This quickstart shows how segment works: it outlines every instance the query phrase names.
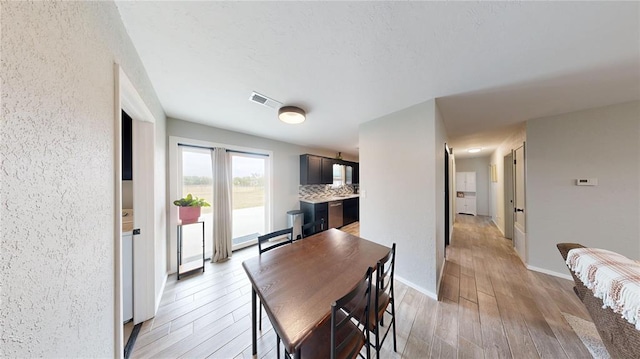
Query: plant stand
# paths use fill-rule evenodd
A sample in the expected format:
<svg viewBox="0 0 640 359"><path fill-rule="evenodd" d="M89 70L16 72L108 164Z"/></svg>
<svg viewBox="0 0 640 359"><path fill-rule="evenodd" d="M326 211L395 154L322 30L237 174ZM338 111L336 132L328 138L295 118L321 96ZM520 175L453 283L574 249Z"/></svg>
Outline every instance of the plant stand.
<svg viewBox="0 0 640 359"><path fill-rule="evenodd" d="M190 272L201 269L203 273L205 270L205 226L204 221L200 221L196 222L177 224L177 279L180 280L181 274ZM182 264L182 255L183 233L183 226L192 225L195 224L202 224L202 260L199 259L190 261Z"/></svg>

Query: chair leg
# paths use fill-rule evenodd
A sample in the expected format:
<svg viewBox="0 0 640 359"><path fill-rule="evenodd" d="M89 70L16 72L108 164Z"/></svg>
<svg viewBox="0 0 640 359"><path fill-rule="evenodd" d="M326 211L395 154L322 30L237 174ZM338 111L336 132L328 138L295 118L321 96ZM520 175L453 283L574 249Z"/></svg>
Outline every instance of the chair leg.
<svg viewBox="0 0 640 359"><path fill-rule="evenodd" d="M261 332L262 326L261 327L262 322L262 305L260 301L259 306L259 325L258 327Z"/></svg>
<svg viewBox="0 0 640 359"><path fill-rule="evenodd" d="M376 327L375 331L376 342L375 346L376 352L376 359L379 359L380 357L380 331L379 327Z"/></svg>
<svg viewBox="0 0 640 359"><path fill-rule="evenodd" d="M277 337L277 357L275 358L280 359L280 339L278 335L276 335Z"/></svg>
<svg viewBox="0 0 640 359"><path fill-rule="evenodd" d="M366 351L367 359L369 359L371 358L370 349L371 344L370 343L370 331L368 327L365 328L366 332Z"/></svg>
<svg viewBox="0 0 640 359"><path fill-rule="evenodd" d="M397 352L396 335L396 323L395 318L396 320L395 313L395 305L393 299L391 303L392 309L392 320L393 334L394 348L394 352Z"/></svg>

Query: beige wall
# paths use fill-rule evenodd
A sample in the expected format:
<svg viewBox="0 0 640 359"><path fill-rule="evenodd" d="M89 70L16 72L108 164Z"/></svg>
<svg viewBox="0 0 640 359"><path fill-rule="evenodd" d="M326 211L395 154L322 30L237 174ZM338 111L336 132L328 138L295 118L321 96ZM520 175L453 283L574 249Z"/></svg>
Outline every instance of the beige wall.
<svg viewBox="0 0 640 359"><path fill-rule="evenodd" d="M627 103L527 121L526 180L528 264L533 268L567 275L566 267L555 246L558 242L574 242L618 252L636 260L640 259L640 192L638 184L640 180L640 102ZM598 178L598 186L575 186L575 180L579 178Z"/></svg>
<svg viewBox="0 0 640 359"><path fill-rule="evenodd" d="M362 124L359 129L360 163L360 229L362 237L388 246L397 242L397 253L396 272L397 278L432 296L436 295L442 260L444 238L442 221L444 216L444 196L437 194L443 192L443 164L445 131L434 99Z"/></svg>
<svg viewBox="0 0 640 359"><path fill-rule="evenodd" d="M2 126L0 130L0 148L3 169L0 173L2 263L0 277L2 312L0 316L1 355L7 357L115 357L114 329L115 219L114 145L115 141L114 82L114 62L121 65L156 118L158 133L164 132L164 114L146 73L122 24L114 2L4 2L0 3L1 22ZM157 170L164 178L164 167L161 162ZM158 162L163 160L163 148L159 148Z"/></svg>

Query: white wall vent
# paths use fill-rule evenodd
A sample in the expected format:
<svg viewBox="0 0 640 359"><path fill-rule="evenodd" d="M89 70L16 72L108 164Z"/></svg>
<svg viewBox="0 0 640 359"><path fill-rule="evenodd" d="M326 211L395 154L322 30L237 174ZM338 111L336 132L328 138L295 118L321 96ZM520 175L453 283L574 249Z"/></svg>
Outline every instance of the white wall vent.
<svg viewBox="0 0 640 359"><path fill-rule="evenodd" d="M261 94L258 93L254 91L251 95L249 99L250 101L269 107L274 109L278 109L282 107L282 103L281 103Z"/></svg>

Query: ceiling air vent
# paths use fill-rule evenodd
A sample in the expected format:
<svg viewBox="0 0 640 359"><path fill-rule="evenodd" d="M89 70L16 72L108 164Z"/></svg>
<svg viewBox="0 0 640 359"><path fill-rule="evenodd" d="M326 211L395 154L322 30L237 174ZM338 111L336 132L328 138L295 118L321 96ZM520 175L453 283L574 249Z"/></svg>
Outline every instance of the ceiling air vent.
<svg viewBox="0 0 640 359"><path fill-rule="evenodd" d="M281 107L283 103L281 103L256 92L252 92L252 93L249 99L250 101L269 107L273 109L277 109Z"/></svg>

